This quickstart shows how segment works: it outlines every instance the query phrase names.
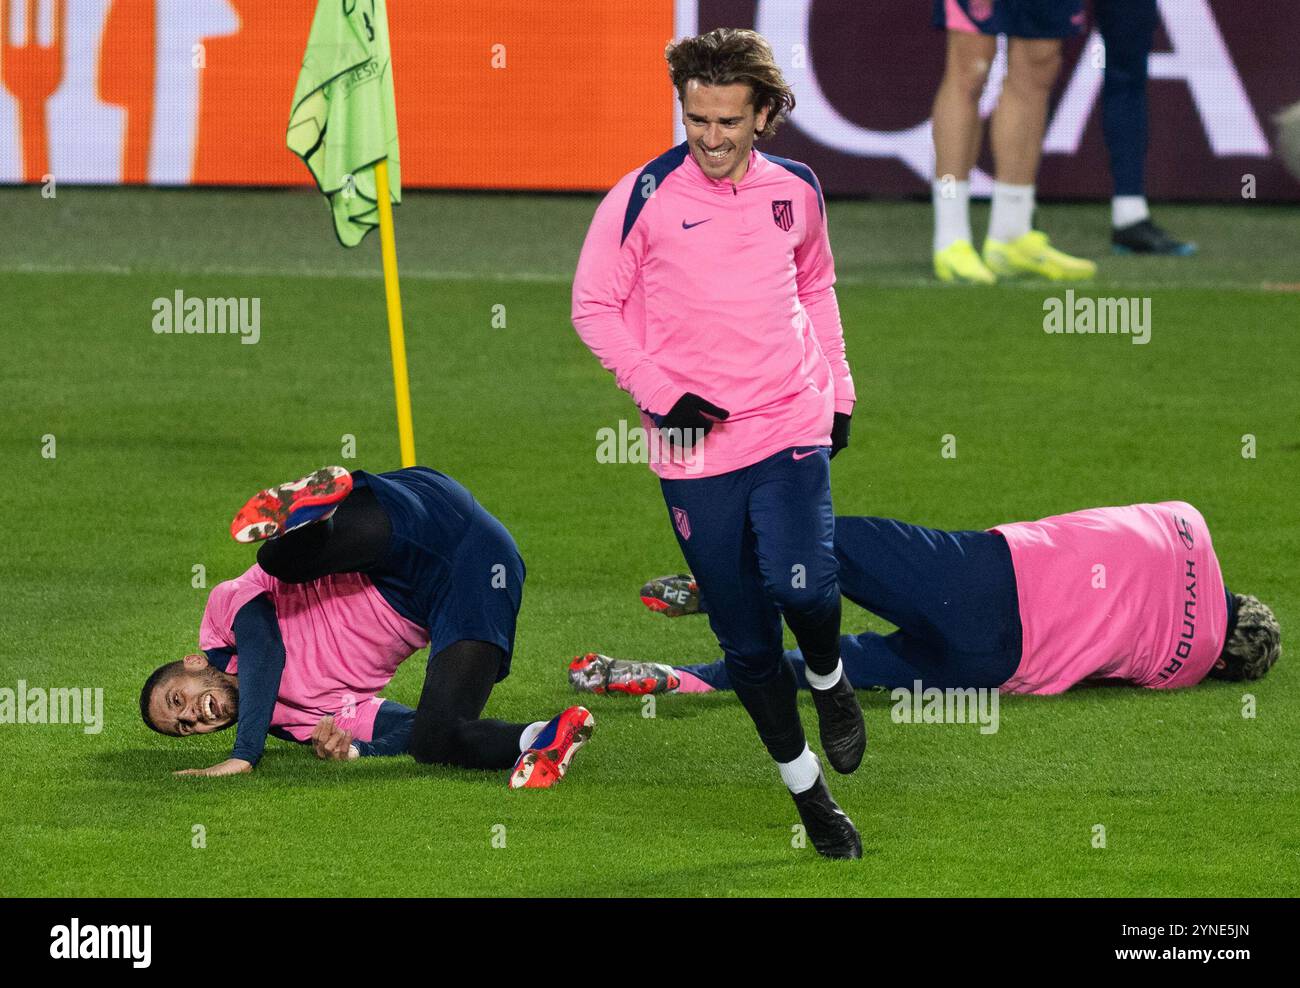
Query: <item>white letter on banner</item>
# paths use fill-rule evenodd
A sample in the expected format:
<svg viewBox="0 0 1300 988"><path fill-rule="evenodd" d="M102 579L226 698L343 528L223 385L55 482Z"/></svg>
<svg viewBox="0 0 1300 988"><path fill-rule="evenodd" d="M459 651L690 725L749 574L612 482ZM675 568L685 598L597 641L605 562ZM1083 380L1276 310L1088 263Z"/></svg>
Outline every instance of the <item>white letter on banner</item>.
<svg viewBox="0 0 1300 988"><path fill-rule="evenodd" d="M200 81L203 70L193 67L192 48L206 39L234 34L241 28L236 12L228 0L159 0L157 7L156 71L148 174L150 182L162 184L189 184L192 180L194 157L197 144Z"/></svg>
<svg viewBox="0 0 1300 988"><path fill-rule="evenodd" d="M790 68L787 78L795 92L799 110L789 122L823 145L843 153L863 157L897 158L928 184L935 166L930 119L926 119L909 128L891 131L872 130L847 119L836 110L820 87L814 71L815 56L806 60L803 68ZM755 13L755 29L766 38L775 50L791 50L797 45L813 51L807 32L812 0L791 0L775 3L770 0L758 0ZM1006 66L1005 40L1000 38L997 53L980 102L981 115L987 116L996 104ZM972 195L986 195L992 190L991 178L976 167L970 174Z"/></svg>

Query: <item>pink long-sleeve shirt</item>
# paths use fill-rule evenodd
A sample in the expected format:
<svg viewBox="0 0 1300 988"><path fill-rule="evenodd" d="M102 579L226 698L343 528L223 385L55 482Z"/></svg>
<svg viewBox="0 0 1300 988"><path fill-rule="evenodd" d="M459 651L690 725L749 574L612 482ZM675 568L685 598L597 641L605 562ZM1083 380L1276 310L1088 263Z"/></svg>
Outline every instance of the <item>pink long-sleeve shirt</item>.
<svg viewBox="0 0 1300 988"><path fill-rule="evenodd" d="M210 593L200 627L199 644L202 649L238 648L233 629L236 614L248 602L264 593L272 599L285 651L285 662L271 724L299 741L307 741L322 716L333 715L338 728L351 731L358 740L370 742L383 691L404 659L430 644L427 631L398 614L363 573L340 573L297 585L282 582L254 565L237 578L217 584ZM239 672L237 653L225 669L232 674Z"/></svg>
<svg viewBox="0 0 1300 988"><path fill-rule="evenodd" d="M666 455L650 459L653 470L665 479L711 476L743 468L787 447L828 444L834 412L851 413L856 395L846 357L822 195L813 171L803 164L751 151L748 169L739 182L708 178L683 143L621 179L598 206L581 253L573 285L572 318L578 334L642 411L642 428L653 429L648 413L663 415L685 392L693 392L731 412L728 420L715 426L690 462Z"/></svg>

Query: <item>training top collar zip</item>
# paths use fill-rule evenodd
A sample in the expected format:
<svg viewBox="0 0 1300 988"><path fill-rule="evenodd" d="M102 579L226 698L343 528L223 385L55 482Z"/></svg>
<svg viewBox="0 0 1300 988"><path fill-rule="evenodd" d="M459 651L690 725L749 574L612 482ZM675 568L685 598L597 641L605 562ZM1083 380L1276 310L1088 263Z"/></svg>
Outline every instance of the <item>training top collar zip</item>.
<svg viewBox="0 0 1300 988"><path fill-rule="evenodd" d="M720 194L738 195L738 190L752 184L767 162L756 150L751 148L748 166L745 173L737 184L729 178L715 180L706 175L695 158L689 144L685 144L686 160L683 167L694 183L705 186Z"/></svg>

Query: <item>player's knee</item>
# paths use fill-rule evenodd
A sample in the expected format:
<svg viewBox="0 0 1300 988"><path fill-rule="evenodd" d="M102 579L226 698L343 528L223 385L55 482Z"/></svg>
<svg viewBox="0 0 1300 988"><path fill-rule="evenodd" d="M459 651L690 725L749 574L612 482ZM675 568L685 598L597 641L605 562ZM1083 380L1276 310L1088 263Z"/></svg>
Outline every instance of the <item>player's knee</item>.
<svg viewBox="0 0 1300 988"><path fill-rule="evenodd" d="M990 60L978 55L950 59L945 71L944 82L967 102L977 103L985 87L991 66Z"/></svg>
<svg viewBox="0 0 1300 988"><path fill-rule="evenodd" d="M738 652L727 652L724 656L724 665L733 687L761 687L781 673L781 664L784 653L768 648L757 649Z"/></svg>
<svg viewBox="0 0 1300 988"><path fill-rule="evenodd" d="M408 750L412 758L420 764L455 764L459 756L458 724L440 719L422 725L418 719L411 732Z"/></svg>
<svg viewBox="0 0 1300 988"><path fill-rule="evenodd" d="M256 558L259 567L270 576L285 583L298 583L309 582L312 577L302 558L284 550L285 543L279 540L271 540L263 543L258 550Z"/></svg>
<svg viewBox="0 0 1300 988"><path fill-rule="evenodd" d="M1107 66L1103 86L1103 94L1106 95L1141 92L1147 83L1147 74L1145 68L1137 69L1112 64Z"/></svg>
<svg viewBox="0 0 1300 988"><path fill-rule="evenodd" d="M1029 92L1039 93L1049 91L1059 75L1062 63L1062 58L1059 48L1043 48L1027 52L1010 64L1005 84L1009 88Z"/></svg>
<svg viewBox="0 0 1300 988"><path fill-rule="evenodd" d="M772 599L787 615L794 614L812 618L827 612L834 607L838 600L838 590L833 570L824 573L798 575L771 588Z"/></svg>

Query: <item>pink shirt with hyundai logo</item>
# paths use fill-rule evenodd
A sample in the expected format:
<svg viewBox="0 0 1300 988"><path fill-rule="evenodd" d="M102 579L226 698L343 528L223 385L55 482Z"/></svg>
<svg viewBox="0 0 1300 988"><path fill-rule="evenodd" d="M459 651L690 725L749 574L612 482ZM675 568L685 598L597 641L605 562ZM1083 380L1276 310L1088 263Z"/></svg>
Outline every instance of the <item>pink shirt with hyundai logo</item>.
<svg viewBox="0 0 1300 988"><path fill-rule="evenodd" d="M1119 680L1151 688L1172 688L1200 683L1221 653L1226 639L1228 611L1222 576L1205 520L1197 509L1184 501L1089 509L1039 520L996 526L1009 545L1017 582L1023 637L1022 659L1014 676L1001 687L1005 693L1057 694L1084 680Z"/></svg>

